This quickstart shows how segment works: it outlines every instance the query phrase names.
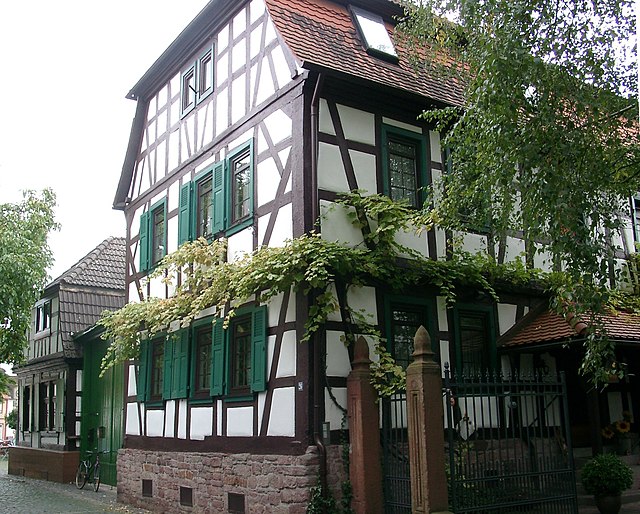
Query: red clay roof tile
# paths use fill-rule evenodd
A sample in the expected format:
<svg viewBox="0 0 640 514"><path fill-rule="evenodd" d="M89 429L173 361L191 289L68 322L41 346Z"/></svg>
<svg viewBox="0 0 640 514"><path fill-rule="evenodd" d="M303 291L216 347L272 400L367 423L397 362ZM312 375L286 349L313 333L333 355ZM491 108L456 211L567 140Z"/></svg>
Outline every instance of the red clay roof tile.
<svg viewBox="0 0 640 514"><path fill-rule="evenodd" d="M398 63L389 62L368 54L359 38L354 22L346 6L327 0L266 0L269 12L278 30L291 50L304 66L316 66L412 93L421 95L433 100L451 105L463 105L463 87L455 77L442 78L437 76L426 68L415 70L410 61L410 51L401 44L395 43L399 59ZM393 36L393 27L387 22L387 31Z"/></svg>

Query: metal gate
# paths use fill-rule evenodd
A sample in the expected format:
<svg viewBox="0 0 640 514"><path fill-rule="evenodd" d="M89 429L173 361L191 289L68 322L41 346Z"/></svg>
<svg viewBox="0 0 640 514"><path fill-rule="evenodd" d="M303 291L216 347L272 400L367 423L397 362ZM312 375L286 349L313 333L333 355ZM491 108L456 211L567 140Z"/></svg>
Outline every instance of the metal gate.
<svg viewBox="0 0 640 514"><path fill-rule="evenodd" d="M564 376L534 375L527 377L515 375L504 376L486 373L475 376L452 376L446 366L443 393L445 436L442 447L446 454L450 510L456 514L481 513L577 514L576 485L572 453ZM381 401L384 494L386 514L411 514L409 447L407 435L406 393L400 393Z"/></svg>
<svg viewBox="0 0 640 514"><path fill-rule="evenodd" d="M383 481L383 486L385 502L385 514L411 514L411 497L409 459L409 448L407 432L406 403L406 393L402 392L381 400L382 416Z"/></svg>
<svg viewBox="0 0 640 514"><path fill-rule="evenodd" d="M564 376L542 375L534 374L530 376L483 374L472 376L450 376L449 370L445 369L444 393L446 446L448 451L449 499L451 510L457 514L470 513L542 513L577 514L576 486Z"/></svg>

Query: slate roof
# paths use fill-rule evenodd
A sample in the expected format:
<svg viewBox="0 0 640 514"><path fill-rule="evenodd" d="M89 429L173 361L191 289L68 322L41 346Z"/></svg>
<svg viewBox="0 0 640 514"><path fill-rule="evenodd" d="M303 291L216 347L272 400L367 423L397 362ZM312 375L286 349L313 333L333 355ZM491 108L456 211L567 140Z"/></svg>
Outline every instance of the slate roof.
<svg viewBox="0 0 640 514"><path fill-rule="evenodd" d="M61 275L46 286L45 290L57 285L63 284L120 290L124 290L125 284L125 239L120 237L109 237Z"/></svg>
<svg viewBox="0 0 640 514"><path fill-rule="evenodd" d="M509 330L498 339L498 347L509 349L534 345L544 345L568 342L573 339L584 337L588 328L588 323L584 320L569 317L568 319L546 309L537 309L531 311ZM600 317L608 334L611 339L622 342L640 342L640 314L626 312L613 312Z"/></svg>
<svg viewBox="0 0 640 514"><path fill-rule="evenodd" d="M396 49L399 59L398 63L388 62L367 53L360 39L350 12L345 4L329 0L265 0L269 12L278 30L287 44L304 68L320 68L426 97L444 104L461 106L463 102L463 87L453 76L445 78L435 75L433 70L426 68L415 70L410 62L410 52L404 45L396 43ZM376 2L382 6L387 5L390 12L402 13L393 2ZM392 38L394 29L391 23L386 19L387 30ZM363 5L373 12L380 12L367 4Z"/></svg>

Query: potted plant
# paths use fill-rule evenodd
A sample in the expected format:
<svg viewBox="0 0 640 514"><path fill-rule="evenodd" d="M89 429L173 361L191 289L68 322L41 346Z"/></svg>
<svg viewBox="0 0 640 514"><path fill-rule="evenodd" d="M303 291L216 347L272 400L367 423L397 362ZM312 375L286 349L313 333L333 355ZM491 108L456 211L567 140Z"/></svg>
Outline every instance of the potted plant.
<svg viewBox="0 0 640 514"><path fill-rule="evenodd" d="M588 461L582 469L581 474L582 485L587 493L594 495L596 504L601 514L617 514L621 507L621 493L633 485L633 474L630 467L614 454L600 454Z"/></svg>

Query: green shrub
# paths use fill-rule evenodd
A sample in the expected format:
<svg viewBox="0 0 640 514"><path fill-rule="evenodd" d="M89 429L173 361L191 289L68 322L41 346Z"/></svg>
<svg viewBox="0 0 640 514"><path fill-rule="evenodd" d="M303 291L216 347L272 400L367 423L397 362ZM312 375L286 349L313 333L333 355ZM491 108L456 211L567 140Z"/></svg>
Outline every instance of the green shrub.
<svg viewBox="0 0 640 514"><path fill-rule="evenodd" d="M586 463L581 472L582 483L587 493L595 495L614 494L618 494L632 486L633 482L633 474L631 468L618 457L613 454L602 454L595 457Z"/></svg>

